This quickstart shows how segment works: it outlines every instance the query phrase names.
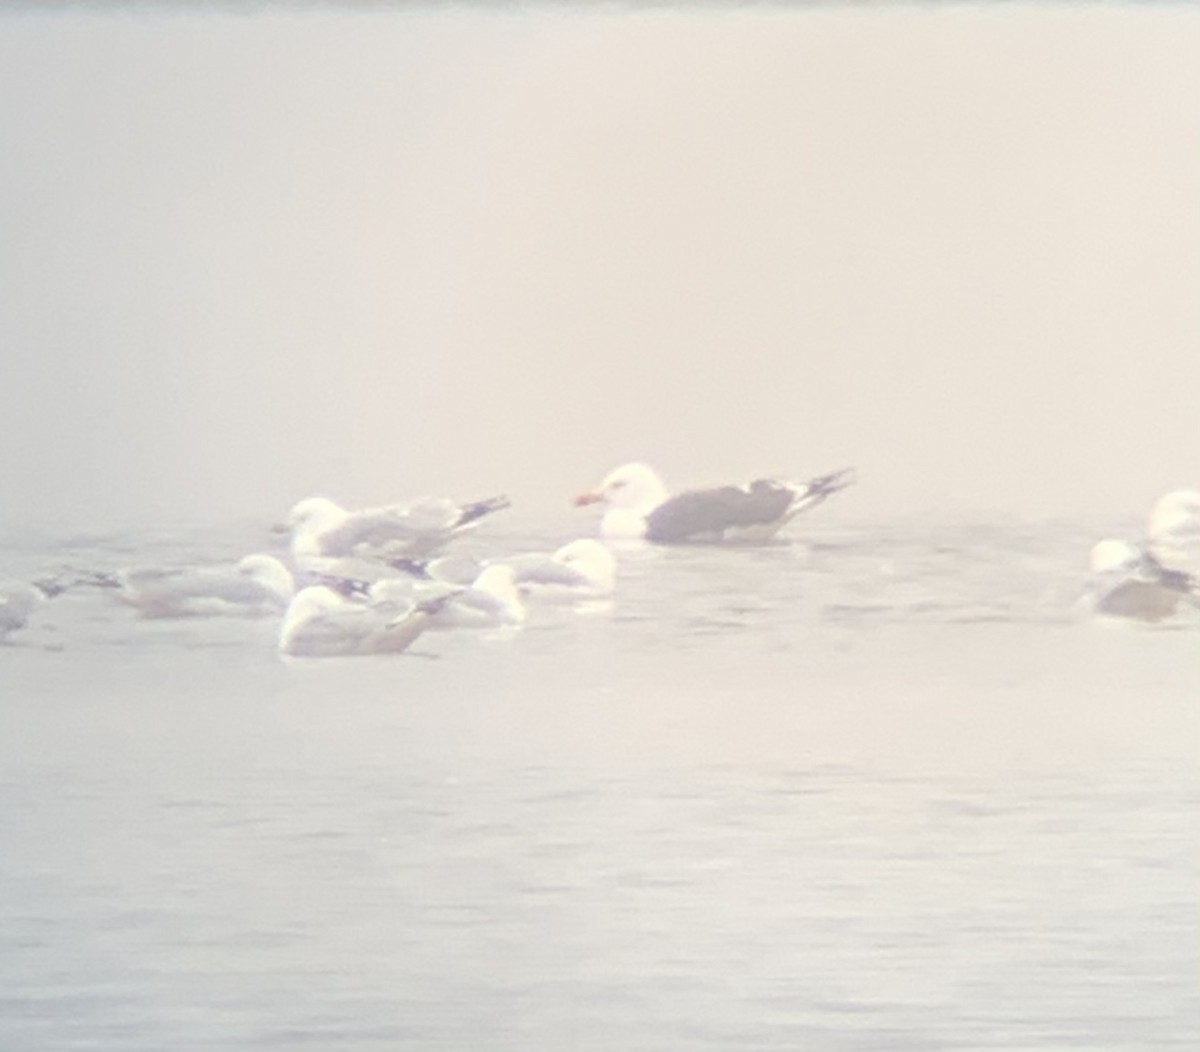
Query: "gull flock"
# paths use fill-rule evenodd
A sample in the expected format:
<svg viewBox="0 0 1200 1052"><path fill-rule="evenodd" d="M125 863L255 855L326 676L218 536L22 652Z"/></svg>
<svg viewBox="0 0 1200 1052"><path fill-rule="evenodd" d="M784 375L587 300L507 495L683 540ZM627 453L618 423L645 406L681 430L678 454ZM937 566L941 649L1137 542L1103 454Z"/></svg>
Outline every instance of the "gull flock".
<svg viewBox="0 0 1200 1052"><path fill-rule="evenodd" d="M524 625L529 607L552 604L581 610L612 600L617 581L617 550L631 541L654 544L759 544L772 540L791 521L857 481L851 468L796 482L762 478L747 483L669 493L658 474L645 463L631 463L611 471L596 488L573 498L576 506L601 505L600 538L577 538L552 551L478 559L449 552L458 538L474 532L511 505L504 495L464 504L442 497L350 510L320 496L295 503L280 530L288 535L287 557L254 552L227 567L137 569L116 573L66 569L31 582L0 583L0 643L25 626L49 600L71 589L98 588L143 618L277 617L277 645L281 654L293 657L327 657L402 653L427 632L466 629L512 632ZM1107 538L1096 543L1090 552L1090 573L1079 602L1095 615L1152 623L1165 621L1188 609L1200 609L1200 490L1175 490L1162 497L1151 510L1144 535L1138 539Z"/></svg>

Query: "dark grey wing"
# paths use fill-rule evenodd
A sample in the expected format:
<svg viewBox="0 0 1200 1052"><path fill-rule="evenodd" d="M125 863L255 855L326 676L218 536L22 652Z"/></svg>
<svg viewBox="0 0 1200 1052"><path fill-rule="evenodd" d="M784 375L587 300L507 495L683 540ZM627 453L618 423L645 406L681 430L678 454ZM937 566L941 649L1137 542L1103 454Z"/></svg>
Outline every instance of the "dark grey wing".
<svg viewBox="0 0 1200 1052"><path fill-rule="evenodd" d="M1096 605L1102 613L1152 622L1161 621L1174 614L1182 597L1179 592L1155 582L1134 578L1123 582L1103 595Z"/></svg>
<svg viewBox="0 0 1200 1052"><path fill-rule="evenodd" d="M732 486L684 492L668 499L647 516L646 539L662 543L676 543L699 538L720 538L727 530L770 524L786 516L795 495L789 487L767 480L758 480L745 488Z"/></svg>

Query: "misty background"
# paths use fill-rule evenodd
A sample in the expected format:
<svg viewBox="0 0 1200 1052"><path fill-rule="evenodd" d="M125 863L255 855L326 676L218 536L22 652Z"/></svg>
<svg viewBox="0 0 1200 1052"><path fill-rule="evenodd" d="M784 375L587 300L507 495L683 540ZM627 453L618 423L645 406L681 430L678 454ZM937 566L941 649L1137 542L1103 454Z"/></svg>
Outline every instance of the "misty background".
<svg viewBox="0 0 1200 1052"><path fill-rule="evenodd" d="M705 8L258 7L247 13L152 6L0 11L0 474L0 525L114 526L182 519L274 518L312 492L357 505L435 493L471 499L502 490L533 514L568 516L565 499L626 459L647 459L676 487L859 466L862 483L839 500L840 514L875 516L952 511L1030 515L1140 514L1168 487L1200 484L1200 8L1185 5L1001 5Z"/></svg>

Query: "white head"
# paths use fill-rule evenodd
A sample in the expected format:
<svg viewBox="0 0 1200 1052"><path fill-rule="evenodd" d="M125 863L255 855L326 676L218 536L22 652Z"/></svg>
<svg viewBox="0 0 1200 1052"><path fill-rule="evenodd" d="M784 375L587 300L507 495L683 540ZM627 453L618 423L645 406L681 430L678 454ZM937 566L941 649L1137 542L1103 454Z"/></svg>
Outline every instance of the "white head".
<svg viewBox="0 0 1200 1052"><path fill-rule="evenodd" d="M611 592L615 586L616 559L606 546L592 538L583 538L571 542L558 549L552 557L554 561L569 567L582 575L597 592Z"/></svg>
<svg viewBox="0 0 1200 1052"><path fill-rule="evenodd" d="M321 555L319 535L344 523L348 513L334 502L322 497L308 497L293 505L288 517L288 526L291 532L291 549L294 557Z"/></svg>
<svg viewBox="0 0 1200 1052"><path fill-rule="evenodd" d="M280 597L284 601L290 600L294 593L294 584L292 576L282 562L270 555L258 553L244 556L236 566L238 572L249 577Z"/></svg>
<svg viewBox="0 0 1200 1052"><path fill-rule="evenodd" d="M596 490L578 496L573 500L576 507L603 502L606 511L600 531L606 536L614 538L639 538L645 532L645 517L668 498L668 491L654 470L644 463L630 463L615 469L606 476Z"/></svg>
<svg viewBox="0 0 1200 1052"><path fill-rule="evenodd" d="M280 628L279 643L280 648L286 651L291 644L294 636L310 622L323 615L345 606L345 600L332 589L324 585L308 586L298 592L291 601L285 614Z"/></svg>
<svg viewBox="0 0 1200 1052"><path fill-rule="evenodd" d="M513 567L504 563L496 563L487 566L478 574L471 586L475 589L502 598L517 597L516 576Z"/></svg>
<svg viewBox="0 0 1200 1052"><path fill-rule="evenodd" d="M475 579L471 587L474 591L481 592L497 600L502 608L502 616L505 621L517 624L525 619L525 609L521 599L517 585L516 573L513 567L504 563L496 563L486 566Z"/></svg>
<svg viewBox="0 0 1200 1052"><path fill-rule="evenodd" d="M1125 540L1109 538L1100 541L1093 546L1090 555L1090 569L1095 574L1105 574L1134 569L1140 563L1142 554L1136 546Z"/></svg>
<svg viewBox="0 0 1200 1052"><path fill-rule="evenodd" d="M1200 575L1200 491L1182 489L1167 493L1158 500L1152 509L1147 527L1147 539L1152 552L1165 567Z"/></svg>
<svg viewBox="0 0 1200 1052"><path fill-rule="evenodd" d="M602 502L608 507L632 511L646 515L665 500L668 495L666 488L654 470L644 463L629 463L613 470L602 481L597 490L576 497L574 503L578 506Z"/></svg>
<svg viewBox="0 0 1200 1052"><path fill-rule="evenodd" d="M1149 517L1148 534L1152 537L1168 532L1177 532L1185 530L1200 535L1200 491L1182 489L1167 493L1156 502Z"/></svg>

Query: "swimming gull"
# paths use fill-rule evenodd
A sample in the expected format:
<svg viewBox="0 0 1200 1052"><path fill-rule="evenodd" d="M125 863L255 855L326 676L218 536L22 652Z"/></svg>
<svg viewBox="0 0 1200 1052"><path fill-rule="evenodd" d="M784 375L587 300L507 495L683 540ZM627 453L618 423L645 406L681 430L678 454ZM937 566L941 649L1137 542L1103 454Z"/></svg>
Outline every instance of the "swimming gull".
<svg viewBox="0 0 1200 1052"><path fill-rule="evenodd" d="M440 601L440 607L430 614L431 629L474 629L515 628L524 623L527 615L517 584L516 570L504 561L484 565L469 585L452 584L432 577L424 580L412 579L387 579L376 582L370 589L371 601L378 603L390 602L401 603L411 596L417 602Z"/></svg>
<svg viewBox="0 0 1200 1052"><path fill-rule="evenodd" d="M1122 539L1108 538L1095 543L1090 554L1090 567L1092 575L1085 597L1092 609L1099 614L1153 623L1172 617L1183 607L1200 605L1200 590L1195 579L1183 572L1165 567L1147 548Z"/></svg>
<svg viewBox="0 0 1200 1052"><path fill-rule="evenodd" d="M462 555L448 555L426 560L402 560L396 566L402 566L416 586L381 579L370 589L376 596L392 591L400 595L425 591L436 594L440 585L445 590L467 591L478 579L486 589L489 578L481 575L489 566L506 565L512 568L519 600L541 603L586 601L609 596L615 587L616 559L604 544L591 538L582 538L564 545L552 552L530 552L488 560ZM507 618L511 624L520 621L521 614ZM498 582L507 576L493 574L490 579ZM506 601L510 611L516 611L510 596ZM507 595L507 583L502 586Z"/></svg>
<svg viewBox="0 0 1200 1052"><path fill-rule="evenodd" d="M608 597L615 589L616 560L611 551L599 541L589 538L581 538L564 545L550 554L517 557L509 562L514 566L519 592L530 602L575 602Z"/></svg>
<svg viewBox="0 0 1200 1052"><path fill-rule="evenodd" d="M399 602L389 598L368 602L345 596L324 585L312 585L298 592L288 607L280 628L278 647L281 653L292 656L325 657L400 653L407 649L430 625L430 616L444 604L446 596L422 602Z"/></svg>
<svg viewBox="0 0 1200 1052"><path fill-rule="evenodd" d="M796 515L819 504L855 481L854 469L845 469L798 483L761 478L744 485L690 490L671 496L655 471L644 463L631 463L611 471L597 489L574 498L577 507L602 502L606 508L601 527L602 535L613 538L642 538L662 544L729 541L760 542L771 538Z"/></svg>
<svg viewBox="0 0 1200 1052"><path fill-rule="evenodd" d="M93 583L116 589L117 598L134 608L144 618L174 618L232 616L263 616L283 612L294 595L293 575L280 560L271 555L256 553L244 557L233 567L209 567L193 569L135 569L115 575L93 574Z"/></svg>

